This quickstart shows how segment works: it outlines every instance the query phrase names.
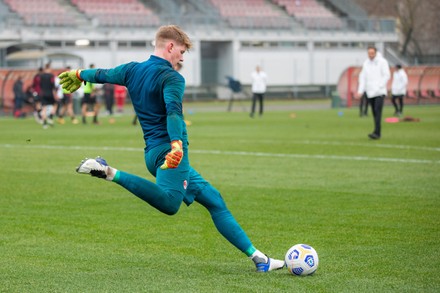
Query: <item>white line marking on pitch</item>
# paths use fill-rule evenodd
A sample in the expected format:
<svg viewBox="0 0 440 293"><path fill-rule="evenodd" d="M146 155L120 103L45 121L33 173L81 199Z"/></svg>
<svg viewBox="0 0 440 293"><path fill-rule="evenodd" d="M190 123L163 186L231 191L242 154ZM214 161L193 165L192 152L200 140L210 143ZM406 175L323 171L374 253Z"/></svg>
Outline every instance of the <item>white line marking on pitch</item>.
<svg viewBox="0 0 440 293"><path fill-rule="evenodd" d="M200 154L229 155L245 156L264 157L296 158L305 159L317 159L340 160L365 161L391 162L398 163L432 164L436 164L440 163L440 160L409 159L395 158L368 157L362 156L347 156L325 155L292 154L267 153L257 152L230 151L210 150L191 150L191 153ZM127 147L116 147L102 146L98 147L90 146L62 146L40 145L24 145L4 144L0 144L0 147L5 148L26 148L45 149L76 150L117 151L142 152L142 147L137 148Z"/></svg>
<svg viewBox="0 0 440 293"><path fill-rule="evenodd" d="M440 152L440 147L429 147L419 146L399 145L381 144L369 143L354 143L346 142L324 141L314 141L306 140L304 141L290 141L289 143L293 144L316 145L323 145L346 146L356 146L372 148L378 148L397 149L418 150ZM273 141L267 140L265 141L259 141L259 143L273 144Z"/></svg>
<svg viewBox="0 0 440 293"><path fill-rule="evenodd" d="M305 144L315 144L322 145L351 146L358 146L373 147L380 148L401 149L410 149L428 151L439 151L440 153L440 148L438 147L427 147L419 146L399 145L377 144L355 143L349 143L322 141L306 141L308 140L302 142Z"/></svg>

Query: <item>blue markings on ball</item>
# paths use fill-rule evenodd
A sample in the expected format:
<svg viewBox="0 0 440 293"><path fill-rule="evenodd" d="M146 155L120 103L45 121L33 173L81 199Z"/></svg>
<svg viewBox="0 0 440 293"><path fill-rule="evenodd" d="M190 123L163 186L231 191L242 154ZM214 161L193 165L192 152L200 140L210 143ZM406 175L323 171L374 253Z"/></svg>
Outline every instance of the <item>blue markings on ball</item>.
<svg viewBox="0 0 440 293"><path fill-rule="evenodd" d="M293 250L292 250L288 256L289 261L290 260L294 259L298 259L299 255L299 251L295 249Z"/></svg>
<svg viewBox="0 0 440 293"><path fill-rule="evenodd" d="M311 247L310 246L303 244L301 244L302 247L306 249L309 249L310 251Z"/></svg>
<svg viewBox="0 0 440 293"><path fill-rule="evenodd" d="M304 261L309 267L313 267L315 265L315 261L313 255L307 255L304 260Z"/></svg>
<svg viewBox="0 0 440 293"><path fill-rule="evenodd" d="M303 272L304 271L303 268L299 267L295 267L297 268L292 268L292 272L296 275L301 275Z"/></svg>

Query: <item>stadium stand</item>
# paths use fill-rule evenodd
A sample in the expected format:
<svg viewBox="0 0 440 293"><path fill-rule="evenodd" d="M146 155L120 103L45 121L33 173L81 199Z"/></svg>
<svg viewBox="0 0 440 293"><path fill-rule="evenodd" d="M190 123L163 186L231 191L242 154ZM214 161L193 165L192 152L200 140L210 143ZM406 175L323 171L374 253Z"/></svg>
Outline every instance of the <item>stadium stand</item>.
<svg viewBox="0 0 440 293"><path fill-rule="evenodd" d="M408 83L407 88L406 103L411 104L423 104L436 103L440 96L440 66L409 66L404 68L408 76ZM338 93L343 105L349 107L359 104L354 98L358 87L358 77L362 67L349 67L340 76L337 86ZM387 85L388 90L390 93L392 80L390 79ZM393 72L394 68L390 70Z"/></svg>
<svg viewBox="0 0 440 293"><path fill-rule="evenodd" d="M315 0L273 0L275 3L284 8L288 15L293 16L307 28L320 29L340 29L343 27L343 23L341 19L332 12L325 7L320 3Z"/></svg>
<svg viewBox="0 0 440 293"><path fill-rule="evenodd" d="M218 11L209 0L185 0L181 1L169 0L140 0L148 6L152 8L154 12L160 16L161 23L178 23L185 27L190 26L201 27L208 30L208 29L217 30L221 27L227 26L226 22L223 20Z"/></svg>
<svg viewBox="0 0 440 293"><path fill-rule="evenodd" d="M25 1L19 0L4 0L11 13L15 13L22 20L24 25L35 26L49 26L53 27L62 26L77 26L81 23L81 19L86 19L91 24L98 26L119 26L123 27L132 26L157 26L159 23L159 17L153 13L153 11L137 0L75 0L29 0Z"/></svg>
<svg viewBox="0 0 440 293"><path fill-rule="evenodd" d="M365 10L354 2L353 0L326 0L326 3L332 6L336 9L341 12L341 14L350 18L367 18L368 16Z"/></svg>
<svg viewBox="0 0 440 293"><path fill-rule="evenodd" d="M195 15L200 15L201 13L204 15L214 16L216 19L220 19L220 15L217 9L214 9L214 7L210 1L202 0L187 0L186 4L182 6L181 5L181 10L183 10L183 14L186 15L191 15L192 17Z"/></svg>
<svg viewBox="0 0 440 293"><path fill-rule="evenodd" d="M389 23L371 21L359 7L347 0L187 0L181 1L173 0L28 0L0 0L0 16L1 14L1 3L5 3L9 8L11 13L15 13L25 26L33 26L64 27L68 26L101 27L153 27L163 23L178 23L182 25L190 25L212 27L226 27L242 29L253 29L292 30L300 32L304 29L317 30L333 30L361 28L365 31L387 26L389 31L394 29L393 22ZM16 23L15 19L9 15L3 19L7 22Z"/></svg>
<svg viewBox="0 0 440 293"><path fill-rule="evenodd" d="M0 1L0 20L15 19L16 20L19 18L15 12L13 12L11 8L2 1ZM0 28L2 28L5 24L2 22L4 21L0 21Z"/></svg>
<svg viewBox="0 0 440 293"><path fill-rule="evenodd" d="M79 11L87 15L91 20L96 19L98 25L105 26L157 26L159 23L159 19L153 12L153 11L145 6L137 0L71 0L71 3L77 7Z"/></svg>
<svg viewBox="0 0 440 293"><path fill-rule="evenodd" d="M283 14L282 11L278 10L267 2L263 0L211 0L212 5L217 8L221 16L233 27L244 27L267 28L286 28L290 27L291 23L290 19Z"/></svg>
<svg viewBox="0 0 440 293"><path fill-rule="evenodd" d="M67 26L75 24L75 20L72 14L68 13L67 9L63 6L56 0L30 0L26 1L18 0L4 0L5 4L9 6L11 10L19 15L23 20L25 24L35 26L45 26L49 25L58 26Z"/></svg>

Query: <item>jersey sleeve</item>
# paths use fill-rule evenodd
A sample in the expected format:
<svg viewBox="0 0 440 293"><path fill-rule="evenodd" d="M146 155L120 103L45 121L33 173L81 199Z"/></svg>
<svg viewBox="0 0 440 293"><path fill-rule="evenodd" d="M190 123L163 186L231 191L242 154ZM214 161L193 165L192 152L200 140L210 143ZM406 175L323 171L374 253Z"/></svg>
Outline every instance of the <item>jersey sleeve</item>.
<svg viewBox="0 0 440 293"><path fill-rule="evenodd" d="M167 119L167 131L171 141L176 140L183 140L183 129L184 131L183 125L184 121L183 120L182 101L184 92L185 84L183 77L177 74L172 77L165 83L164 90L164 100L166 105Z"/></svg>
<svg viewBox="0 0 440 293"><path fill-rule="evenodd" d="M126 77L127 73L135 64L135 62L130 62L132 63L123 64L111 69L85 69L81 71L80 75L83 80L93 83L108 83L122 85L126 86Z"/></svg>

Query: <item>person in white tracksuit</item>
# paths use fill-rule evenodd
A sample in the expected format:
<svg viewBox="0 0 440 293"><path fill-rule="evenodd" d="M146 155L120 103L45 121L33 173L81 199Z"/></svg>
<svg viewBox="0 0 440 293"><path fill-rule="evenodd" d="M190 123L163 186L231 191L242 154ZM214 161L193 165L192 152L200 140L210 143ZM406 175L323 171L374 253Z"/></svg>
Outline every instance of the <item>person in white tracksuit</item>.
<svg viewBox="0 0 440 293"><path fill-rule="evenodd" d="M376 48L371 45L368 49L368 58L363 64L360 76L357 96L358 100L365 93L371 106L374 122L374 131L368 135L369 138L374 139L381 139L381 127L382 111L385 97L387 94L387 83L390 78L390 69L387 61L378 53Z"/></svg>
<svg viewBox="0 0 440 293"><path fill-rule="evenodd" d="M259 103L259 112L260 118L263 114L264 108L264 95L266 91L267 75L261 68L260 66L257 66L255 70L251 75L252 79L252 94L253 92L252 100L252 104L250 116L252 119L254 116L257 100Z"/></svg>
<svg viewBox="0 0 440 293"><path fill-rule="evenodd" d="M392 98L392 102L394 106L395 110L394 116L401 116L403 111L403 99L406 94L408 81L408 77L405 71L400 64L396 64L395 71L394 70L391 90Z"/></svg>

